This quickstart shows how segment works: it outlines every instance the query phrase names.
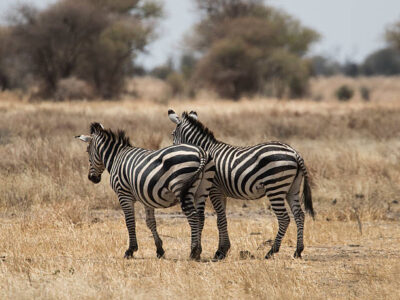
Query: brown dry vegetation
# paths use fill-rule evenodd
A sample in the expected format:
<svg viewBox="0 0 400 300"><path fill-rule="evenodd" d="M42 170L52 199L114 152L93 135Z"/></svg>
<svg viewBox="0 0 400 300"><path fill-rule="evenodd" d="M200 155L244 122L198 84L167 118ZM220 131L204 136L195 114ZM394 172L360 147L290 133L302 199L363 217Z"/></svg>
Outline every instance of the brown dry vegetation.
<svg viewBox="0 0 400 300"><path fill-rule="evenodd" d="M355 91L354 100L361 100L360 88L365 87L370 91L370 98L374 101L396 101L400 100L400 76L395 76L389 77L385 76L365 77L360 77L354 78L342 76L327 77L329 78L321 77L313 78L310 82L312 98L318 100L330 100L334 99L334 93L341 85L347 85Z"/></svg>
<svg viewBox="0 0 400 300"><path fill-rule="evenodd" d="M113 298L265 298L398 298L400 234L400 166L400 102L394 100L382 101L340 103L335 101L313 102L309 101L243 100L236 103L221 101L172 101L167 104L148 102L144 100L111 102L23 103L6 94L0 94L0 298L108 299ZM127 233L118 202L109 185L107 175L96 187L87 180L88 165L84 146L72 136L87 132L91 121L100 121L107 127L126 129L134 145L156 149L170 144L172 125L167 117L168 106L179 112L196 109L200 119L212 129L217 137L230 143L244 145L271 140L278 140L288 143L301 152L311 173L314 205L317 214L316 221L306 220L304 258L298 261L291 258L296 242L296 228L292 221L279 253L269 262L263 259L277 230L276 221L266 200L247 202L229 200L228 217L232 248L227 259L217 263L210 262L218 242L215 214L208 206L203 242L202 262L189 261L189 227L178 207L157 211L158 227L166 249L166 259L157 261L153 239L145 225L143 208L137 205L139 251L133 260L125 261L122 257L127 245ZM249 250L249 257L242 254Z"/></svg>

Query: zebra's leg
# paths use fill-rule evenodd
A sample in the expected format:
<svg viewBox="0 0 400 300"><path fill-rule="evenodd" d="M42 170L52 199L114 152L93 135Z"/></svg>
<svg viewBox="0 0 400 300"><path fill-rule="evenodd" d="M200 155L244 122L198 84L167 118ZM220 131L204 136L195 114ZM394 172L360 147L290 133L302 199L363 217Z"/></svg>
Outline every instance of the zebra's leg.
<svg viewBox="0 0 400 300"><path fill-rule="evenodd" d="M145 206L146 218L146 224L147 226L151 231L154 238L155 243L157 250L157 256L158 258L162 258L165 252L162 246L163 244L162 240L161 239L158 234L156 226L156 220L154 214L154 208L146 207Z"/></svg>
<svg viewBox="0 0 400 300"><path fill-rule="evenodd" d="M213 184L213 179L215 175L215 165L211 158L210 158L208 162L205 167L205 170L201 179L199 183L198 188L195 194L195 205L199 218L199 237L201 242L201 237L204 225L205 217L204 218L205 204L206 200L210 192L210 190Z"/></svg>
<svg viewBox="0 0 400 300"><path fill-rule="evenodd" d="M267 259L273 256L273 254L279 252L281 242L285 234L290 222L290 218L287 211L284 203L284 199L287 193L283 194L285 195L279 194L279 196L271 195L269 197L273 211L277 217L278 221L279 228L273 245L270 250L265 257Z"/></svg>
<svg viewBox="0 0 400 300"><path fill-rule="evenodd" d="M126 251L124 257L128 259L133 257L133 253L137 251L138 250L138 246L136 237L135 222L135 215L133 199L131 195L119 193L118 195L119 201L125 216L125 220L128 231L129 239L129 247Z"/></svg>
<svg viewBox="0 0 400 300"><path fill-rule="evenodd" d="M299 172L294 181L288 193L286 198L294 217L297 227L297 246L294 255L295 258L301 258L301 254L304 248L303 240L304 218L304 213L301 207L299 193L300 195L300 189L302 178L302 172Z"/></svg>
<svg viewBox="0 0 400 300"><path fill-rule="evenodd" d="M201 243L202 230L203 232L205 218L204 214L205 208L205 199L198 198L196 201L195 207L198 215L199 229L198 229L199 240Z"/></svg>
<svg viewBox="0 0 400 300"><path fill-rule="evenodd" d="M221 260L225 258L230 247L231 246L229 238L227 226L226 211L226 196L222 194L218 189L212 188L210 192L210 199L213 206L217 214L217 223L219 234L219 242L218 249L215 254L213 259Z"/></svg>
<svg viewBox="0 0 400 300"><path fill-rule="evenodd" d="M198 213L195 208L193 186L192 186L186 194L187 195L182 195L181 200L181 207L184 213L188 220L189 224L191 228L191 251L190 258L196 260L200 260L200 255L202 251L200 236L199 232L200 226L199 217Z"/></svg>

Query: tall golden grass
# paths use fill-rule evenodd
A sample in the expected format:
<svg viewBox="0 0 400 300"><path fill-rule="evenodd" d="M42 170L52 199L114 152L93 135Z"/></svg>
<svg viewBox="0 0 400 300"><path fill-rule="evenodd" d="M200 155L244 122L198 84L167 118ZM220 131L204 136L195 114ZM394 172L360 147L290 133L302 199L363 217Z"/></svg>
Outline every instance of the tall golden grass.
<svg viewBox="0 0 400 300"><path fill-rule="evenodd" d="M249 298L398 298L397 278L400 274L398 255L400 248L400 196L400 102L395 101L396 94L386 101L351 101L345 104L334 101L287 101L252 99L235 102L200 99L153 102L144 99L136 100L51 103L47 102L27 103L5 93L0 95L0 298L108 299L113 298ZM311 175L314 206L317 213L316 220L306 220L304 259L295 261L291 258L296 242L295 222L291 223L280 252L269 262L263 259L277 231L277 224L267 200L244 202L230 199L228 203L228 218L232 247L227 259L218 263L209 262L218 244L216 217L208 205L203 242L202 262L189 262L190 229L178 207L157 211L158 227L166 249L166 259L156 260L154 241L145 225L143 208L137 205L139 251L133 260L122 260L127 244L127 234L121 210L106 175L98 186L87 181L88 160L84 145L72 137L87 132L90 122L99 121L107 127L125 129L134 145L154 149L170 145L173 127L167 116L169 106L176 111L197 110L200 120L214 131L216 137L232 144L247 145L270 140L279 140L290 144L302 153Z"/></svg>

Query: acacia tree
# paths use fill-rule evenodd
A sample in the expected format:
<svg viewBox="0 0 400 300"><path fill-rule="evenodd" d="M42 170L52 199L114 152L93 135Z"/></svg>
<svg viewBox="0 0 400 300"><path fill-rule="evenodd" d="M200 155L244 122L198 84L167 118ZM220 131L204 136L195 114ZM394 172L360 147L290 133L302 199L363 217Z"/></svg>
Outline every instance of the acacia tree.
<svg viewBox="0 0 400 300"><path fill-rule="evenodd" d="M143 51L151 39L156 20L161 14L161 6L154 1L108 0L61 0L42 11L38 11L28 6L20 7L12 25L14 38L18 41L18 49L20 53L28 56L34 74L43 84L43 95L48 97L53 95L60 79L76 76L90 83L99 96L106 98L116 97L122 89L124 78L132 68L133 61L138 52Z"/></svg>
<svg viewBox="0 0 400 300"><path fill-rule="evenodd" d="M307 82L310 72L307 60L303 58L312 43L316 41L319 36L315 31L303 26L295 19L281 11L265 5L262 0L196 0L203 19L195 26L194 33L189 41L190 45L201 57L194 73L194 81L217 91L221 96L236 99L245 94L251 95L257 93L271 94L280 97L286 95L292 97L303 96L307 89Z"/></svg>
<svg viewBox="0 0 400 300"><path fill-rule="evenodd" d="M158 3L153 1L127 0L89 0L94 6L99 7L104 11L108 12L109 24L106 29L102 31L98 38L95 42L90 44L81 63L80 76L92 84L102 97L106 98L110 98L119 93L124 85L124 80L127 75L132 73L134 68L134 60L139 53L144 52L146 47L154 37L154 30L157 18L161 16L161 7Z"/></svg>
<svg viewBox="0 0 400 300"><path fill-rule="evenodd" d="M385 36L386 40L389 44L389 45L398 50L400 50L400 21L397 21L399 22L393 24L386 30L386 34Z"/></svg>

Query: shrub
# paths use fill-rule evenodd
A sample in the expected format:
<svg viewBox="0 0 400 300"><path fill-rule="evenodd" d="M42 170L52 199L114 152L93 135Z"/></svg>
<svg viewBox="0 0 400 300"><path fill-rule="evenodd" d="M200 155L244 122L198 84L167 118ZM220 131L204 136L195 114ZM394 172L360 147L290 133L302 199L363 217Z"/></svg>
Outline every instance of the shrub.
<svg viewBox="0 0 400 300"><path fill-rule="evenodd" d="M195 81L204 82L204 85L213 89L222 97L238 100L241 95L253 92L257 89L258 82L257 77L256 64L258 60L256 52L240 39L223 39L213 44L209 52L200 62L197 67Z"/></svg>
<svg viewBox="0 0 400 300"><path fill-rule="evenodd" d="M350 100L353 96L354 94L354 90L350 87L347 85L342 85L336 90L335 94L337 99L341 101L346 101Z"/></svg>
<svg viewBox="0 0 400 300"><path fill-rule="evenodd" d="M354 62L348 61L344 63L342 67L342 73L347 76L352 77L356 77L358 76L360 72L360 68L358 64Z"/></svg>
<svg viewBox="0 0 400 300"><path fill-rule="evenodd" d="M168 76L174 72L174 67L172 59L168 59L166 63L162 65L156 67L150 71L150 75L151 75L159 79L166 80Z"/></svg>
<svg viewBox="0 0 400 300"><path fill-rule="evenodd" d="M365 101L369 101L370 99L370 90L369 88L365 86L361 86L360 89L360 94L363 100Z"/></svg>
<svg viewBox="0 0 400 300"><path fill-rule="evenodd" d="M374 75L391 75L400 74L400 52L395 49L391 48L384 48L370 54L365 60L362 66L363 73L369 76Z"/></svg>
<svg viewBox="0 0 400 300"><path fill-rule="evenodd" d="M180 70L184 77L187 79L191 77L194 71L197 61L197 60L194 55L193 55L189 53L185 53L181 56L180 61Z"/></svg>
<svg viewBox="0 0 400 300"><path fill-rule="evenodd" d="M328 57L326 57L319 55L318 55L311 57L311 61L312 73L315 76L330 76L338 74L341 72L341 68L340 64L336 61L333 60Z"/></svg>
<svg viewBox="0 0 400 300"><path fill-rule="evenodd" d="M167 78L166 79L166 83L170 86L171 90L172 96L175 96L182 95L184 91L185 86L185 82L183 77L180 73L176 72L172 72L174 73L169 74Z"/></svg>
<svg viewBox="0 0 400 300"><path fill-rule="evenodd" d="M306 95L309 89L308 81L310 74L310 68L308 63L294 54L284 50L277 50L270 54L270 55L265 66L266 69L264 77L266 80L266 85L268 88L270 81L274 85L272 94L270 89L267 93L268 95L280 98L284 97L295 98L300 98Z"/></svg>
<svg viewBox="0 0 400 300"><path fill-rule="evenodd" d="M163 103L167 103L170 98L172 93L171 88L165 81L157 78L147 76L149 77L136 77L130 80L128 93L135 95L140 99L150 100L156 102Z"/></svg>
<svg viewBox="0 0 400 300"><path fill-rule="evenodd" d="M86 82L75 77L71 77L69 78L63 79L58 82L57 88L54 97L55 101L74 100L78 100L89 99L93 98L93 91L91 87Z"/></svg>

